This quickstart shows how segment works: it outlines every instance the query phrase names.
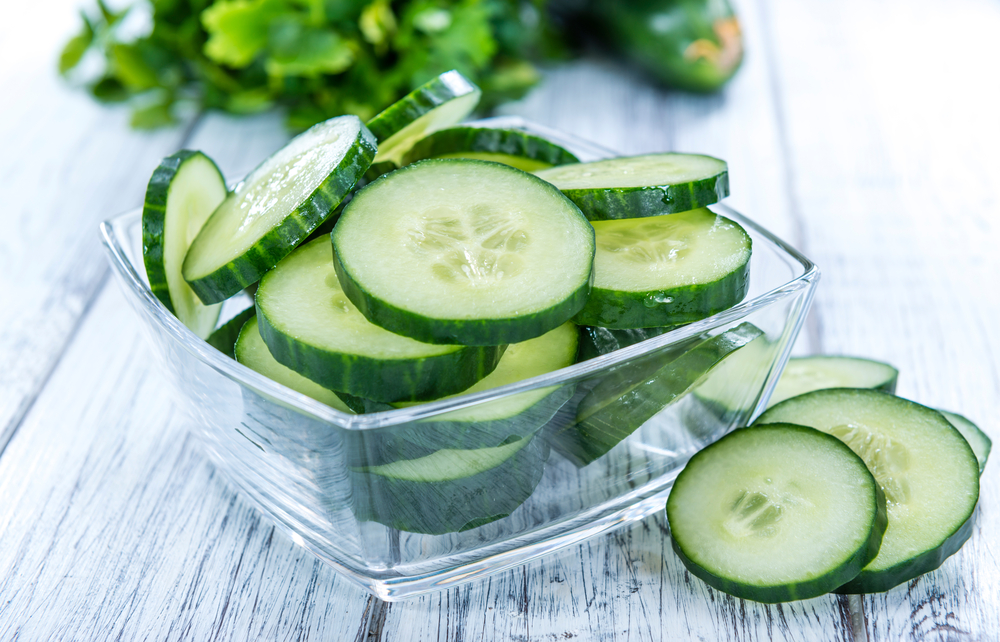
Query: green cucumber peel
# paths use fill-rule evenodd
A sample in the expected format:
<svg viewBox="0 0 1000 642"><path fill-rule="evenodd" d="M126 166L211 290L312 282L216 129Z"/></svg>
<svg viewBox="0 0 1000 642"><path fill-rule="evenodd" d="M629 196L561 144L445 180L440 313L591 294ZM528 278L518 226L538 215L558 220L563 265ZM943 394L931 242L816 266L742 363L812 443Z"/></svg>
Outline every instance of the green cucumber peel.
<svg viewBox="0 0 1000 642"><path fill-rule="evenodd" d="M482 160L492 160L512 165L524 171L533 171L559 165L579 162L578 158L566 149L541 137L520 130L464 126L460 126L435 131L417 142L404 156L403 165L424 159L445 157L450 158L472 158Z"/></svg>

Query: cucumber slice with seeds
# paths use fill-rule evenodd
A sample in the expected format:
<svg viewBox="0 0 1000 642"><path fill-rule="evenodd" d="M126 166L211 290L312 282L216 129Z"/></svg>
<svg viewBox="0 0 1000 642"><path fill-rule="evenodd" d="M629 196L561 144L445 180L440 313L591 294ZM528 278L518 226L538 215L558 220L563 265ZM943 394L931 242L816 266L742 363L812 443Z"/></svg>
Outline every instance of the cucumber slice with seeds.
<svg viewBox="0 0 1000 642"><path fill-rule="evenodd" d="M772 406L794 396L821 389L846 387L853 388L870 388L889 393L894 393L899 371L887 363L862 358L842 356L809 356L807 357L794 357L789 360L771 396L768 407Z"/></svg>
<svg viewBox="0 0 1000 642"><path fill-rule="evenodd" d="M563 148L542 138L522 131L476 127L453 127L435 132L418 141L403 158L403 165L430 158L463 158L499 162L530 172L554 166L580 162L577 157Z"/></svg>
<svg viewBox="0 0 1000 642"><path fill-rule="evenodd" d="M677 477L665 506L674 549L690 572L716 588L737 597L771 603L816 597L835 589L856 576L877 553L886 527L886 500L864 462L840 441L814 429L786 423L734 431L696 454Z"/></svg>
<svg viewBox="0 0 1000 642"><path fill-rule="evenodd" d="M375 139L356 116L342 116L318 124L298 136L256 168L218 207L191 245L183 266L184 277L203 302L210 303L222 301L258 280L327 219L370 165L375 153Z"/></svg>
<svg viewBox="0 0 1000 642"><path fill-rule="evenodd" d="M458 123L471 113L479 101L481 90L458 71L452 70L442 74L419 87L371 119L367 124L378 142L377 163L390 162L399 165L404 155L414 143L427 134Z"/></svg>
<svg viewBox="0 0 1000 642"><path fill-rule="evenodd" d="M534 172L540 177L556 186L580 207L585 216L591 220L621 219L663 215L684 212L718 202L729 194L727 166L724 161L709 156L674 153L663 153L619 158L555 167Z"/></svg>
<svg viewBox="0 0 1000 642"><path fill-rule="evenodd" d="M979 465L971 448L959 432L938 412L907 400L874 390L841 388L814 391L787 400L766 411L754 425L789 422L813 427L838 437L863 458L885 493L888 504L889 524L878 555L858 576L837 591L846 593L866 593L884 591L936 568L949 556L957 551L971 534L973 513L979 494Z"/></svg>
<svg viewBox="0 0 1000 642"><path fill-rule="evenodd" d="M751 239L738 224L707 209L701 208L671 216L594 222L597 248L594 265L594 284L586 305L573 319L579 324L617 328L642 328L690 323L729 308L743 299L748 291Z"/></svg>
<svg viewBox="0 0 1000 642"><path fill-rule="evenodd" d="M368 322L348 299L341 288L334 271L330 240L319 238L297 249L261 280L256 296L256 306L261 335L276 361L329 389L384 402L432 399L464 390L491 372L497 364L505 346L471 347L456 345L430 345L392 333Z"/></svg>
<svg viewBox="0 0 1000 642"><path fill-rule="evenodd" d="M360 190L346 208L332 234L337 273L346 294L370 321L398 334L429 343L495 345L518 342L539 336L567 321L582 307L589 292L594 248L594 230L570 201L546 182L511 167L483 161L432 159L418 162L386 175Z"/></svg>
<svg viewBox="0 0 1000 642"><path fill-rule="evenodd" d="M221 172L211 159L197 151L182 150L163 159L153 174L147 186L142 216L143 259L151 291L178 319L203 339L209 336L214 328L220 312L220 306L203 304L184 280L181 270L184 258L191 243L214 210L227 196L227 188Z"/></svg>
<svg viewBox="0 0 1000 642"><path fill-rule="evenodd" d="M938 411L959 431L966 440L972 449L977 459L979 465L980 475L982 475L991 450L992 442L990 438L984 433L972 422L962 415L938 409Z"/></svg>
<svg viewBox="0 0 1000 642"><path fill-rule="evenodd" d="M235 357L238 362L280 384L347 414L356 414L334 392L323 387L275 360L260 335L257 319L252 316L244 325L234 348Z"/></svg>

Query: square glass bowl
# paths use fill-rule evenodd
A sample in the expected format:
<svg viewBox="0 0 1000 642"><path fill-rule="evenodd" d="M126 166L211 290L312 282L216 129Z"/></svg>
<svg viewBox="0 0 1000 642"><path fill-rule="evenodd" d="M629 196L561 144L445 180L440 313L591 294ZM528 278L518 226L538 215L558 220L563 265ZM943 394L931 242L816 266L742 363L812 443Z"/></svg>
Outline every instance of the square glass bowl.
<svg viewBox="0 0 1000 642"><path fill-rule="evenodd" d="M485 391L399 409L356 415L345 414L270 380L218 352L180 323L150 292L143 268L140 210L102 223L103 241L116 276L178 391L179 405L189 412L193 429L215 464L240 492L300 544L360 586L382 599L393 600L452 586L515 565L662 510L671 484L688 459L700 448L748 422L765 407L809 306L820 272L808 259L750 220L721 204L711 209L740 223L753 239L749 295L734 308L551 373ZM517 128L546 136L589 161L614 154L586 142L512 118L482 120L481 126ZM219 325L253 303L243 293L225 303Z"/></svg>

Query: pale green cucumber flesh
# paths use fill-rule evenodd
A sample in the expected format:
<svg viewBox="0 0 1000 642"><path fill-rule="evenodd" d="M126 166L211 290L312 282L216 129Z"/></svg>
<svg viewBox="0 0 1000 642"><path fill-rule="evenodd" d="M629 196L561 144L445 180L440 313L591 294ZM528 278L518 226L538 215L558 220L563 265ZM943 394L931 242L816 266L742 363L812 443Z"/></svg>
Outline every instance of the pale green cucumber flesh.
<svg viewBox="0 0 1000 642"><path fill-rule="evenodd" d="M580 401L575 422L551 434L550 439L553 447L577 466L586 466L604 455L639 428L644 423L692 389L718 364L731 354L763 334L760 329L749 323L744 323L716 336L702 340L676 357L676 346L669 347L624 365L611 372Z"/></svg>
<svg viewBox="0 0 1000 642"><path fill-rule="evenodd" d="M390 332L368 322L344 293L334 272L332 250L328 239L319 238L297 249L262 279L256 295L257 317L262 337L277 361L329 389L384 402L432 399L464 390L491 372L498 362L504 346L472 347L456 345L430 345Z"/></svg>
<svg viewBox="0 0 1000 642"><path fill-rule="evenodd" d="M789 398L811 391L829 388L870 388L889 393L894 393L899 371L887 363L857 357L816 355L818 356L794 357L789 360L772 394L768 406L773 406Z"/></svg>
<svg viewBox="0 0 1000 642"><path fill-rule="evenodd" d="M414 143L427 134L453 125L461 121L475 109L481 95L481 89L454 69L440 75L419 87L369 120L367 124L378 142L378 152L375 163L390 162L399 166L404 155Z"/></svg>
<svg viewBox="0 0 1000 642"><path fill-rule="evenodd" d="M320 123L299 135L255 169L217 208L193 242L184 261L183 276L203 301L214 302L223 300L255 282L308 236L317 227L327 219L368 168L375 153L375 139L356 116L343 116Z"/></svg>
<svg viewBox="0 0 1000 642"><path fill-rule="evenodd" d="M907 400L874 390L840 388L814 391L787 400L767 410L754 425L787 422L810 426L838 437L862 457L885 493L888 504L889 524L878 556L852 581L839 590L843 592L862 593L884 591L936 568L966 540L971 532L970 520L979 495L979 466L973 451L959 432L938 412Z"/></svg>
<svg viewBox="0 0 1000 642"><path fill-rule="evenodd" d="M476 127L453 127L435 132L418 141L403 158L403 165L427 158L463 158L492 161L507 164L528 172L532 172L558 165L579 162L575 155L561 147L543 138L517 130Z"/></svg>
<svg viewBox="0 0 1000 642"><path fill-rule="evenodd" d="M984 469L991 450L992 442L990 438L978 428L978 426L962 415L938 409L938 411L959 431L966 440L972 449L977 459L981 476Z"/></svg>
<svg viewBox="0 0 1000 642"><path fill-rule="evenodd" d="M220 311L220 305L204 305L184 280L181 268L189 246L214 210L226 198L227 190L224 178L214 162L200 152L183 150L163 159L153 174L147 186L142 217L143 243L143 258L151 292L183 323L203 339L208 337L214 328Z"/></svg>
<svg viewBox="0 0 1000 642"><path fill-rule="evenodd" d="M573 319L579 324L616 328L643 328L690 323L731 307L745 297L749 287L749 266L751 254L751 238L738 224L707 209L702 208L668 216L593 222L596 239L593 288L585 306Z"/></svg>
<svg viewBox="0 0 1000 642"><path fill-rule="evenodd" d="M234 348L235 357L238 362L288 388L347 414L355 414L333 391L323 387L280 363L272 356L260 335L256 318L252 316L244 325Z"/></svg>
<svg viewBox="0 0 1000 642"><path fill-rule="evenodd" d="M634 218L684 212L718 202L730 194L726 162L709 156L674 153L662 153L612 159L560 166L538 171L536 175L555 185L577 204L589 220L600 220Z"/></svg>
<svg viewBox="0 0 1000 642"><path fill-rule="evenodd" d="M811 598L832 591L854 577L876 555L886 527L886 499L862 460L840 441L820 431L792 424L777 424L736 431L695 454L674 482L666 508L674 548L690 572L717 589L742 598L771 603Z"/></svg>
<svg viewBox="0 0 1000 642"><path fill-rule="evenodd" d="M512 167L482 161L433 159L414 163L374 181L356 194L333 231L337 273L346 294L370 321L398 334L430 343L493 345L518 342L539 336L569 320L584 304L590 285L594 247L593 230L576 207L549 184Z"/></svg>

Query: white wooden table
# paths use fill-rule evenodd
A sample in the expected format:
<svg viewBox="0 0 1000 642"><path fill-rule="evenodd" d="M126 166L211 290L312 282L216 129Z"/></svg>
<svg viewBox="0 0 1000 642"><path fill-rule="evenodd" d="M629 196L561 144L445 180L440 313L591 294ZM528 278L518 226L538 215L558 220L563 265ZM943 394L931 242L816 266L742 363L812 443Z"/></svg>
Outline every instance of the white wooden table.
<svg viewBox="0 0 1000 642"><path fill-rule="evenodd" d="M827 597L772 607L743 601L713 591L687 574L671 551L661 515L480 582L402 603L382 604L344 581L270 525L221 480L187 435L168 387L109 273L97 241L97 221L138 205L157 159L182 147L201 148L216 159L231 178L278 147L287 137L277 116L235 120L212 114L155 135L130 132L124 111L98 107L54 78L58 45L78 27L70 2L18 3L0 24L0 528L0 640L292 640L1000 640L1000 486L997 460L986 468L976 529L966 546L940 569L880 596ZM1000 48L1000 5L994 0L744 0L738 4L749 46L744 68L723 94L711 98L664 93L611 63L591 60L552 69L535 93L504 110L626 152L675 149L720 155L730 164L734 206L786 238L819 264L825 276L797 351L858 354L889 361L901 369L899 394L968 415L1000 443L1000 257Z"/></svg>

